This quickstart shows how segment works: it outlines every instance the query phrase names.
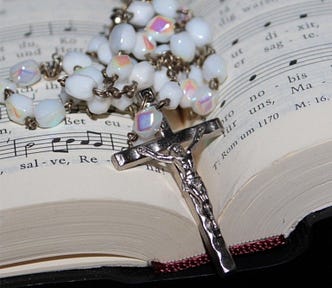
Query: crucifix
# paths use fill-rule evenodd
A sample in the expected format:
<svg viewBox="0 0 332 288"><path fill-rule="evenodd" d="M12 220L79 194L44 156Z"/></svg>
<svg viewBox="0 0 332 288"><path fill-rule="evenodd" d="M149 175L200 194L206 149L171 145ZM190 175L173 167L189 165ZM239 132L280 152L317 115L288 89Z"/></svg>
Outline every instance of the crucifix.
<svg viewBox="0 0 332 288"><path fill-rule="evenodd" d="M159 136L155 140L151 140L146 142L114 154L112 157L112 162L116 169L122 170L134 167L145 163L153 159L165 163L170 164L176 172L177 182L198 226L200 234L209 255L217 270L218 274L223 275L232 271L235 269L235 263L222 236L220 229L214 216L213 211L206 188L196 169L192 152L199 142L204 138L212 138L223 134L223 126L218 118L213 119L177 132L172 131L165 117L163 117L160 127Z"/></svg>

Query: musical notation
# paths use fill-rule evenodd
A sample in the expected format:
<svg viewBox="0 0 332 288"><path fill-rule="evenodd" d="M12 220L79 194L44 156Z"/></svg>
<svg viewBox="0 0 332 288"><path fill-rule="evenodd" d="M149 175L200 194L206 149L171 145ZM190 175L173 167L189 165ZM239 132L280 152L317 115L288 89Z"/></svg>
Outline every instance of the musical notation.
<svg viewBox="0 0 332 288"><path fill-rule="evenodd" d="M293 59L295 60L291 60L289 63L289 67L290 66L297 64L297 59Z"/></svg>
<svg viewBox="0 0 332 288"><path fill-rule="evenodd" d="M249 80L250 82L256 79L257 75L255 74L251 76L250 76Z"/></svg>
<svg viewBox="0 0 332 288"><path fill-rule="evenodd" d="M302 14L299 16L300 19L305 18L309 15L306 13Z"/></svg>
<svg viewBox="0 0 332 288"><path fill-rule="evenodd" d="M34 135L27 137L17 138L13 139L9 138L0 142L0 160L18 157L27 157L34 154L45 153L49 152L52 153L69 153L72 151L91 149L98 150L113 151L119 151L127 146L127 136L115 133L110 133L90 131L83 131L81 132L66 132L51 134Z"/></svg>
<svg viewBox="0 0 332 288"><path fill-rule="evenodd" d="M296 68L304 67L308 65L312 65L316 63L329 62L332 60L332 43L323 43L325 44L316 45L311 47L303 48L302 47L296 50L283 54L257 65L235 77L225 84L221 92L221 99L226 99L228 104L249 89L271 79L294 69L296 63ZM258 82L255 75L260 75ZM253 70L256 73L253 75ZM257 80L253 82L254 79Z"/></svg>
<svg viewBox="0 0 332 288"><path fill-rule="evenodd" d="M69 22L64 20L63 21L59 21L41 22L33 23L28 26L28 32L26 25L18 25L7 27L4 29L0 29L0 43L3 43L11 41L20 40L23 36L27 37L32 35L35 37L43 37L53 35L63 35L69 32L80 34L93 35L97 34L104 29L105 24L100 23L96 22L72 21Z"/></svg>
<svg viewBox="0 0 332 288"><path fill-rule="evenodd" d="M332 8L332 2L308 1L309 2L298 3L291 5L289 5L260 14L250 19L239 24L225 32L221 38L216 40L216 46L220 47L219 51L224 52L232 46L239 43L239 38L242 41L249 38L258 33L262 31L267 27L276 26L288 23L300 18L304 18L308 17L308 13L304 13L303 11L310 11L310 16L314 17L319 16L330 15Z"/></svg>
<svg viewBox="0 0 332 288"><path fill-rule="evenodd" d="M33 31L33 29L31 23L29 26L29 30L23 34L25 38L26 37L30 37L32 35Z"/></svg>

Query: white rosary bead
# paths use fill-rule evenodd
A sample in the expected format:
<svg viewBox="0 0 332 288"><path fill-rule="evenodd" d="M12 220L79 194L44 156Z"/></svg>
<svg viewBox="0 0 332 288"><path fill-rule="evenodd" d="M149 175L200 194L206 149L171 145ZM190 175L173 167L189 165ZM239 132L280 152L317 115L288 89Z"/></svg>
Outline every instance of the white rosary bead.
<svg viewBox="0 0 332 288"><path fill-rule="evenodd" d="M209 81L215 78L219 80L220 84L224 82L227 77L227 71L226 64L224 60L220 55L216 54L211 54L213 55L208 56L203 65L202 69L203 73L203 76L206 81Z"/></svg>
<svg viewBox="0 0 332 288"><path fill-rule="evenodd" d="M216 106L216 102L215 97L211 89L210 89L205 85L197 89L193 96L194 101L192 103L192 108L194 112L201 116L205 116L212 112L215 108Z"/></svg>
<svg viewBox="0 0 332 288"><path fill-rule="evenodd" d="M14 82L17 86L22 87L30 86L34 84L40 80L41 76L39 65L36 61L30 59L30 60L21 61L10 68L9 75L10 73L10 80Z"/></svg>
<svg viewBox="0 0 332 288"><path fill-rule="evenodd" d="M65 86L65 91L74 98L87 101L93 97L93 88L97 88L97 83L90 77L85 75L75 74L73 74L66 79Z"/></svg>
<svg viewBox="0 0 332 288"><path fill-rule="evenodd" d="M184 31L173 35L170 40L170 47L173 54L181 58L185 61L189 62L193 60L196 52L196 47L194 41L188 32Z"/></svg>
<svg viewBox="0 0 332 288"><path fill-rule="evenodd" d="M138 84L138 89L145 89L153 85L155 71L153 66L148 62L147 61L143 61L134 65L133 69L129 77L129 82L136 81Z"/></svg>
<svg viewBox="0 0 332 288"><path fill-rule="evenodd" d="M148 36L147 33L143 32L138 32L137 34L135 46L132 52L135 57L140 60L144 60L145 59L145 55L150 53L152 54L154 50L155 50L157 45L153 38Z"/></svg>
<svg viewBox="0 0 332 288"><path fill-rule="evenodd" d="M154 75L154 80L153 87L156 92L159 92L162 87L165 83L169 82L170 80L167 75L167 69L164 67L162 67L161 70L157 70Z"/></svg>
<svg viewBox="0 0 332 288"><path fill-rule="evenodd" d="M11 95L10 95L5 102L6 107L7 109L7 113L10 120L19 124L25 124L25 119L28 117L34 117L33 101L32 99L25 95L15 93Z"/></svg>
<svg viewBox="0 0 332 288"><path fill-rule="evenodd" d="M177 0L154 0L153 2L153 6L157 14L160 14L171 18L175 18L177 14L177 10L180 8L179 4Z"/></svg>
<svg viewBox="0 0 332 288"><path fill-rule="evenodd" d="M120 51L124 53L131 53L135 45L136 39L136 34L135 30L132 25L131 25L127 23L120 23L122 24L115 25L111 32L109 40L111 49L113 53L118 54Z"/></svg>
<svg viewBox="0 0 332 288"><path fill-rule="evenodd" d="M86 67L91 65L92 63L92 61L89 56L84 53L75 51L71 51L67 53L66 53L63 59L62 66L63 66L63 70L69 75L73 73L75 67Z"/></svg>
<svg viewBox="0 0 332 288"><path fill-rule="evenodd" d="M158 94L158 100L163 100L168 98L170 101L168 106L165 106L166 109L173 110L177 108L183 96L183 92L181 88L178 84L178 83L173 81L169 81L163 85Z"/></svg>
<svg viewBox="0 0 332 288"><path fill-rule="evenodd" d="M101 72L104 70L105 66L98 62L92 62L91 67L94 67L95 68Z"/></svg>
<svg viewBox="0 0 332 288"><path fill-rule="evenodd" d="M98 60L102 63L106 65L110 62L113 56L112 53L110 45L107 41L106 43L102 43L99 47L97 51Z"/></svg>
<svg viewBox="0 0 332 288"><path fill-rule="evenodd" d="M60 100L63 105L64 105L69 101L73 101L71 102L75 105L79 104L79 103L81 100L75 98L70 95L65 91L65 87L61 87L61 89L59 95L58 95Z"/></svg>
<svg viewBox="0 0 332 288"><path fill-rule="evenodd" d="M206 45L211 43L213 37L211 28L209 24L203 19L199 17L193 17L186 25L186 30L190 35L194 41L197 47L202 47Z"/></svg>
<svg viewBox="0 0 332 288"><path fill-rule="evenodd" d="M167 44L161 44L163 45L158 45L155 50L154 50L152 54L155 55L161 55L168 51L170 51L170 46Z"/></svg>
<svg viewBox="0 0 332 288"><path fill-rule="evenodd" d="M65 117L66 112L64 107L60 100L58 99L44 99L37 104L34 109L34 115L39 127L44 128L51 128L57 126Z"/></svg>
<svg viewBox="0 0 332 288"><path fill-rule="evenodd" d="M88 76L94 80L97 84L98 87L102 85L103 84L104 78L102 72L93 66L89 66L75 71L75 74L83 75Z"/></svg>
<svg viewBox="0 0 332 288"><path fill-rule="evenodd" d="M131 20L130 18L130 23L134 25L142 27L146 25L150 19L154 16L154 9L152 5L150 3L141 1L133 1L129 6L127 10L129 12L133 13L133 16Z"/></svg>
<svg viewBox="0 0 332 288"><path fill-rule="evenodd" d="M0 103L4 103L5 101L4 97L5 97L4 93L5 89L8 89L15 92L17 88L16 84L11 81L10 81L6 79L1 79L0 77Z"/></svg>
<svg viewBox="0 0 332 288"><path fill-rule="evenodd" d="M190 67L190 71L188 77L189 78L195 80L198 85L201 86L202 86L204 82L203 73L200 67L199 67L195 65L191 65Z"/></svg>
<svg viewBox="0 0 332 288"><path fill-rule="evenodd" d="M121 111L125 111L133 102L133 99L128 97L124 95L120 98L113 98L112 101L112 106L113 106L119 110Z"/></svg>
<svg viewBox="0 0 332 288"><path fill-rule="evenodd" d="M182 80L180 84L181 87L183 92L183 96L181 99L180 104L179 104L181 108L191 108L194 100L194 95L198 88L199 87L197 83L194 79L188 79Z"/></svg>
<svg viewBox="0 0 332 288"><path fill-rule="evenodd" d="M89 41L87 49L87 52L97 52L101 44L108 43L108 40L103 36L97 35L99 36L95 36Z"/></svg>
<svg viewBox="0 0 332 288"><path fill-rule="evenodd" d="M159 131L161 123L163 118L163 114L153 106L150 106L136 113L134 121L133 130L136 134L143 138L147 139L151 137Z"/></svg>
<svg viewBox="0 0 332 288"><path fill-rule="evenodd" d="M112 99L111 97L107 97L105 98L97 96L94 96L94 97L87 101L87 106L90 112L98 115L106 113L111 105Z"/></svg>
<svg viewBox="0 0 332 288"><path fill-rule="evenodd" d="M158 42L165 43L169 41L172 36L175 32L175 20L164 16L159 15L150 20L145 29L149 36L150 36Z"/></svg>
<svg viewBox="0 0 332 288"><path fill-rule="evenodd" d="M114 56L108 65L106 69L106 72L107 76L112 77L113 75L117 75L119 76L118 81L123 81L127 80L133 69L134 65L133 59L129 56L124 54L125 55L118 55Z"/></svg>

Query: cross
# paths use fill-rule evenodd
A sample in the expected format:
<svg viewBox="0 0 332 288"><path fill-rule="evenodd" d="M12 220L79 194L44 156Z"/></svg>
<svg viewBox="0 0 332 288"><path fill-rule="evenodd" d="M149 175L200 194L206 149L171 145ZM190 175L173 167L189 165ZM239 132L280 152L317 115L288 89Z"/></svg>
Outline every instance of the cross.
<svg viewBox="0 0 332 288"><path fill-rule="evenodd" d="M235 263L226 245L214 216L211 204L204 184L195 167L192 154L192 151L200 140L215 137L223 134L223 126L218 118L213 119L185 129L175 132L172 131L165 117L163 119L160 130L160 136L156 139L127 149L112 155L112 162L116 169L123 170L143 164L153 159L165 163L172 164L178 175L178 184L196 222L198 226L201 237L219 275L223 275L235 269ZM185 150L184 144L190 142Z"/></svg>

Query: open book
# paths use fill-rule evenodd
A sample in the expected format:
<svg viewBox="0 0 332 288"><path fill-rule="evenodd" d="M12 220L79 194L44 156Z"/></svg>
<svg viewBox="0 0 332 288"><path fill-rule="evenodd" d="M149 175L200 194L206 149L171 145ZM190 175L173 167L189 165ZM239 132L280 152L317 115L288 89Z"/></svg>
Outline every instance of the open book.
<svg viewBox="0 0 332 288"><path fill-rule="evenodd" d="M282 245L299 222L308 214L332 205L332 100L331 64L332 38L330 24L332 2L291 0L269 1L214 1L190 1L195 14L205 17L213 26L215 38L213 45L227 62L229 75L220 92L218 108L208 118L220 117L225 129L225 135L216 139L205 148L197 161L199 171L206 185L225 240L233 253L247 252ZM152 262L168 264L189 260L205 263L206 255L197 227L173 178L166 166L145 165L123 172L116 171L111 162L111 155L126 146L126 136L132 127L131 118L116 114L94 121L83 114L69 114L64 123L52 129L30 131L9 121L4 107L0 109L0 278L49 271L105 266L149 266ZM46 1L4 0L0 8L0 77L7 78L9 67L23 59L47 60L54 51L62 54L71 50L84 50L92 36L104 31L104 26L113 8L107 0L62 0ZM31 88L20 90L36 99L57 97L60 89L59 83L42 81ZM115 0L112 5L120 6Z"/></svg>

